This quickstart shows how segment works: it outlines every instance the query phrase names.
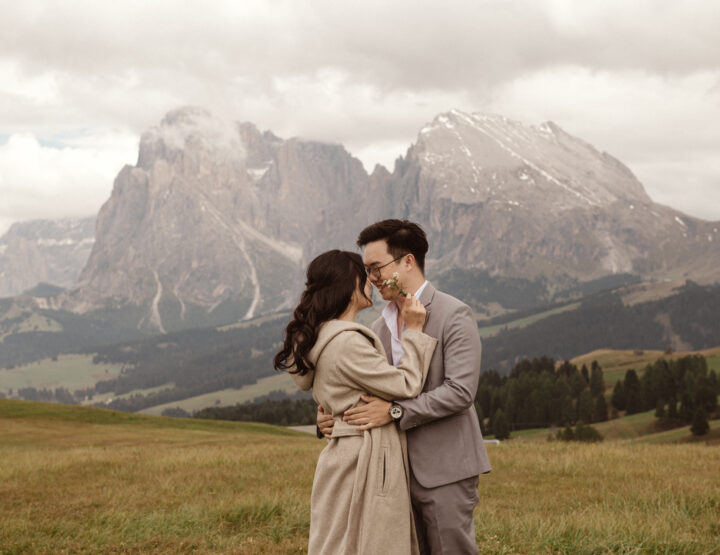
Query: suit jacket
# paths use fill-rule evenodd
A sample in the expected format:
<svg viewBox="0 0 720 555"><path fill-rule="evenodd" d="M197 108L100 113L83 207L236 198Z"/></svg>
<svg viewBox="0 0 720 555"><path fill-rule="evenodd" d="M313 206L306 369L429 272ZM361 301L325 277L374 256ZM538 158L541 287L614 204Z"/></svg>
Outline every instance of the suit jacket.
<svg viewBox="0 0 720 555"><path fill-rule="evenodd" d="M428 311L423 332L438 340L422 392L415 398L395 402L403 408L403 415L398 424L406 432L410 466L417 481L426 488L437 487L490 471L491 467L484 444L477 415L473 403L477 390L481 367L481 343L476 323L469 307L454 297L438 291L428 282L419 299ZM390 330L381 316L370 326L380 338L390 363L392 351Z"/></svg>

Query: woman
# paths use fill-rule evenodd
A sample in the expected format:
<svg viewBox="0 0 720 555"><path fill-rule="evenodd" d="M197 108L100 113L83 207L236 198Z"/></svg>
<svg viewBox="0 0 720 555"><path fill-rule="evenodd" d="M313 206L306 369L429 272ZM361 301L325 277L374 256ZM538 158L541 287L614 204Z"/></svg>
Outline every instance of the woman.
<svg viewBox="0 0 720 555"><path fill-rule="evenodd" d="M401 313L406 326L403 341L404 355L398 368L388 364L384 349L377 335L368 328L354 322L358 312L372 306L371 287L361 257L355 253L333 250L319 256L308 266L306 288L286 330L283 349L275 356L275 368L288 370L298 385L305 391L312 387L314 400L335 418L332 437L319 456L312 489L309 555L332 554L418 553L409 494L409 476L404 434L394 425L362 431L342 421L344 411L360 403L360 394L371 394L390 400L413 397L421 392L437 340L422 333L426 308L412 295L404 301Z"/></svg>

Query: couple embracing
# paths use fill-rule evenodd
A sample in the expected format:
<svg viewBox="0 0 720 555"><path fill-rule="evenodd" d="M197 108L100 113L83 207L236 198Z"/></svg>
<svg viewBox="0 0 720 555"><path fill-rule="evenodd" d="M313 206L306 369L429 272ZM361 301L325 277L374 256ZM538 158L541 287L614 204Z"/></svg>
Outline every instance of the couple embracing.
<svg viewBox="0 0 720 555"><path fill-rule="evenodd" d="M285 332L283 348L275 358L275 367L288 370L301 389L312 389L315 401L319 404L318 428L329 440L318 459L311 498L309 554L454 554L477 553L472 512L478 501L478 475L491 470L473 403L480 374L481 345L473 313L464 303L435 289L424 277L424 262L428 247L426 235L418 225L406 220L383 220L364 229L357 238L364 255L337 250L324 253L313 260L307 270L306 288ZM358 312L371 306L373 285L389 303L370 329L354 322Z"/></svg>

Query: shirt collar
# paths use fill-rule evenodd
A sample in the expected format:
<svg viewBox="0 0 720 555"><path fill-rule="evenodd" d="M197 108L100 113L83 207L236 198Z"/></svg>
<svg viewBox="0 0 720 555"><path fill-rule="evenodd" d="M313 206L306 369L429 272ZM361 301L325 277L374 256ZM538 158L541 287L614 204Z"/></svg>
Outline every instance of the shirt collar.
<svg viewBox="0 0 720 555"><path fill-rule="evenodd" d="M426 279L423 284L420 287L414 294L414 295L418 299L424 290L428 283L428 282Z"/></svg>
<svg viewBox="0 0 720 555"><path fill-rule="evenodd" d="M398 337L397 328L397 318L398 310L397 305L393 302L388 302L382 312L382 316L391 332L394 332L393 335ZM426 279L413 296L417 298L421 295L428 283Z"/></svg>

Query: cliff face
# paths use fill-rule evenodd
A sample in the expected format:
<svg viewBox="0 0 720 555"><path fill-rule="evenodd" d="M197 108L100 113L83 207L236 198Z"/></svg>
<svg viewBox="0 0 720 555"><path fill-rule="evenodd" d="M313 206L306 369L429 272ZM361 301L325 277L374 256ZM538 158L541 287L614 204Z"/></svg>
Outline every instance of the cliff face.
<svg viewBox="0 0 720 555"><path fill-rule="evenodd" d="M162 330L209 322L234 321L291 306L303 281L302 270L311 256L331 246L351 246L358 227L366 221L357 207L365 205L371 186L360 162L349 155L341 146L293 139L284 141L269 133L261 133L251 124L224 123L202 109L186 108L169 113L160 124L142 136L137 166L124 168L117 177L112 194L98 215L96 243L80 279L80 287L62 300L64 305L83 312L109 304L118 307L128 303L148 308L138 326Z"/></svg>
<svg viewBox="0 0 720 555"><path fill-rule="evenodd" d="M88 258L94 241L95 216L87 218L70 218L54 220L38 220L16 223L0 238L0 298L18 295L41 282L51 283L61 287L71 287L76 283L81 270Z"/></svg>
<svg viewBox="0 0 720 555"><path fill-rule="evenodd" d="M632 172L615 158L568 134L551 122L532 128L499 116L465 113L455 110L438 116L421 130L417 140L389 178L394 204L404 215L425 223L431 239L431 267L439 271L447 267L480 268L504 275L529 278L564 275L586 280L617 273L634 273L650 277L693 277L700 280L717 279L720 250L718 223L705 222L652 202Z"/></svg>
<svg viewBox="0 0 720 555"><path fill-rule="evenodd" d="M392 174L380 167L370 176L342 146L297 139L283 140L250 124L223 121L196 107L175 110L142 136L137 165L120 170L111 196L98 214L96 240L76 288L47 303L79 312L124 308L137 328L158 331L229 322L292 307L304 281L304 268L314 255L331 248L352 249L358 231L373 221L389 217L408 217L424 226L431 242L427 269L432 277L453 268L488 270L491 274L511 277L589 280L617 273L633 273L648 277L716 281L720 264L720 224L698 220L652 202L637 179L621 162L568 134L551 122L533 128L502 117L453 111L440 115L420 130L416 143L398 160Z"/></svg>

